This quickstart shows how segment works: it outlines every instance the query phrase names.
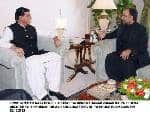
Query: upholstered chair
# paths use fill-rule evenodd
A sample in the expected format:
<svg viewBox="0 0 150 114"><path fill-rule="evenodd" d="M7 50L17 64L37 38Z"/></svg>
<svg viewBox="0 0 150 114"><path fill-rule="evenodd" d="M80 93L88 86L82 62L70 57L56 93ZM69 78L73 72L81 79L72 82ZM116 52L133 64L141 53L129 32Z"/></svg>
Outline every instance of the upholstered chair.
<svg viewBox="0 0 150 114"><path fill-rule="evenodd" d="M107 80L108 78L108 77L105 71L105 59L107 55L108 54L114 51L115 51L116 47L116 39L107 39L105 40L100 41L94 46L94 50L96 57L96 74L97 80L102 81ZM137 70L137 77L140 77L146 79L150 79L150 65L148 65L144 67ZM150 56L150 39L149 41L148 48L149 54ZM149 35L150 37L150 34Z"/></svg>
<svg viewBox="0 0 150 114"><path fill-rule="evenodd" d="M23 89L30 93L32 96L32 93L29 87L26 75L25 66L26 68L25 62L25 58L23 57L21 58L17 56L14 52L9 49L4 48L0 48L0 90L9 89ZM39 49L43 49L47 51L53 51L61 55L62 57L62 62L66 50L67 50L69 44L67 39L63 39L60 47L56 48L53 42L53 39L49 38L50 37L38 36L38 47ZM62 66L62 77L63 75L63 64Z"/></svg>

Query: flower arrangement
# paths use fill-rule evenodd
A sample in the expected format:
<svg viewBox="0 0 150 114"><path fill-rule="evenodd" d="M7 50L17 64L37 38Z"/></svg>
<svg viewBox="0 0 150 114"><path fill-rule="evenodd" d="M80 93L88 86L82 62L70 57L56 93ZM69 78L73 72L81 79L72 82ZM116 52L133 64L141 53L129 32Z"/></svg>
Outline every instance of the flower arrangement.
<svg viewBox="0 0 150 114"><path fill-rule="evenodd" d="M131 78L125 80L122 82L121 83L119 88L119 92L122 94L125 94L128 98L130 100L150 100L150 80L145 80L133 77L129 77Z"/></svg>

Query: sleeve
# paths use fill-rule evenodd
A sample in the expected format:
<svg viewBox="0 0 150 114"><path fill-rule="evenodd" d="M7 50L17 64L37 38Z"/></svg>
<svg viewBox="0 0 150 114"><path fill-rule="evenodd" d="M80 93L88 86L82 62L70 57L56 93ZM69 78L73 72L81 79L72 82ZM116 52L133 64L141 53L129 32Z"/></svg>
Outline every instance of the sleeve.
<svg viewBox="0 0 150 114"><path fill-rule="evenodd" d="M140 42L139 40L139 45L137 47L137 51L140 53L146 52L148 47L148 33L146 32L146 28L144 28L141 30L141 34L139 36Z"/></svg>
<svg viewBox="0 0 150 114"><path fill-rule="evenodd" d="M144 27L138 31L137 34L134 34L134 38L131 39L133 40L129 42L131 43L129 43L127 48L131 49L132 51L132 55L135 55L139 53L145 53L147 51L148 43L148 35L145 28Z"/></svg>
<svg viewBox="0 0 150 114"><path fill-rule="evenodd" d="M9 42L13 39L13 34L10 28L8 27L7 26L4 30L3 35L2 33L2 38L0 40L0 47L6 48L10 48L13 44Z"/></svg>
<svg viewBox="0 0 150 114"><path fill-rule="evenodd" d="M118 29L117 29L112 32L107 34L104 39L112 39L117 38Z"/></svg>

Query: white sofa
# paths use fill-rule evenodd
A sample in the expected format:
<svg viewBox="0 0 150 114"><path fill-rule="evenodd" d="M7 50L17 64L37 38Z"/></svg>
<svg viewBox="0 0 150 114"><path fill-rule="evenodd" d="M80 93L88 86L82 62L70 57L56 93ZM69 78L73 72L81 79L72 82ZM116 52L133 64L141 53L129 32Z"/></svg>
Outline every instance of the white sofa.
<svg viewBox="0 0 150 114"><path fill-rule="evenodd" d="M30 93L32 95L31 89L29 87L26 76L25 65L25 58L19 58L14 52L9 49L4 48L0 48L0 90L7 89L23 89ZM49 51L53 51L61 55L63 60L63 57L67 48L68 48L69 44L67 39L63 39L62 42L61 46L57 48L54 46L53 39L47 37L39 36L38 37L38 47L39 49L43 49ZM63 65L62 67L62 77L63 75ZM63 82L63 77L62 80Z"/></svg>
<svg viewBox="0 0 150 114"><path fill-rule="evenodd" d="M94 46L94 50L96 57L96 75L97 79L103 81L108 79L108 77L105 71L105 59L107 55L108 54L116 50L116 39L108 39L100 41ZM148 65L144 67L137 70L137 77L140 77L146 79L150 79L150 65ZM148 49L150 55L150 39L148 43Z"/></svg>

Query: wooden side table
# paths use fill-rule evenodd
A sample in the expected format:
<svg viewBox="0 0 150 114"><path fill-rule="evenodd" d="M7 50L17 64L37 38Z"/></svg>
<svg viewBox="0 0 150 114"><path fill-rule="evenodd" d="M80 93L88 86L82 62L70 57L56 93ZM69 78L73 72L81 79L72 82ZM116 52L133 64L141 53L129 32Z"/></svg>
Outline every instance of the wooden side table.
<svg viewBox="0 0 150 114"><path fill-rule="evenodd" d="M81 43L79 44L74 44L70 45L70 49L75 49L76 55L76 63L74 64L74 68L66 65L64 66L72 70L74 70L74 72L68 79L68 81L70 81L80 72L84 74L86 74L89 72L87 71L86 71L82 68L85 66L87 66L93 74L94 72L95 74L95 70L92 66L92 64L96 63L93 61L92 62L91 51L91 46L95 44L92 42L86 42L82 44ZM86 54L88 54L88 59L85 58Z"/></svg>

